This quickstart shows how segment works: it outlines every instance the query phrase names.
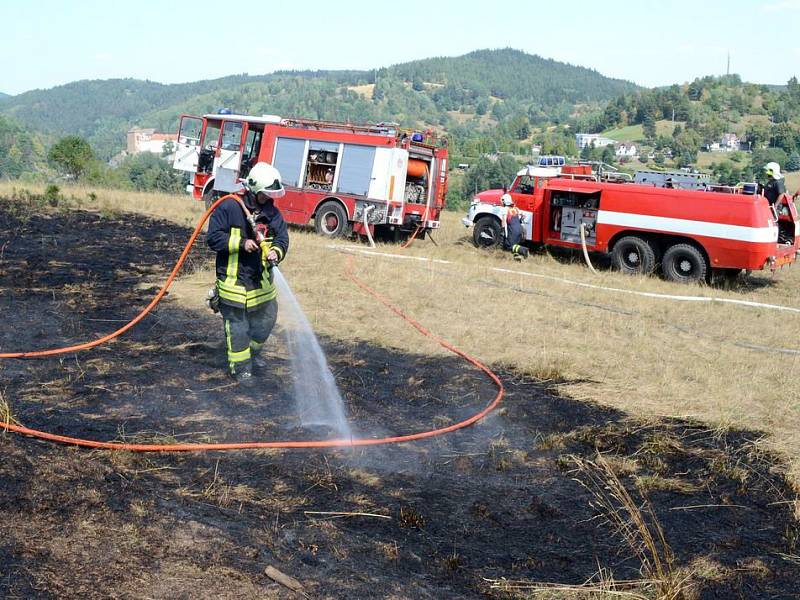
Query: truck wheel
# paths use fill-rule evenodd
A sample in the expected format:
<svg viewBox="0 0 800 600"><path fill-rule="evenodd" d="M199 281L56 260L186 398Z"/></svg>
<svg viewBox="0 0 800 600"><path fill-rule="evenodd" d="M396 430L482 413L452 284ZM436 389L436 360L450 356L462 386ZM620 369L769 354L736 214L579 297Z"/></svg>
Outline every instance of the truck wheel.
<svg viewBox="0 0 800 600"><path fill-rule="evenodd" d="M662 269L666 279L680 283L692 283L701 281L705 279L708 271L708 263L702 252L694 246L689 244L676 244L667 249L662 260Z"/></svg>
<svg viewBox="0 0 800 600"><path fill-rule="evenodd" d="M612 253L612 264L620 271L627 274L633 274L650 275L655 269L657 264L656 257L653 247L644 239L638 236L625 236L617 241L614 246Z"/></svg>
<svg viewBox="0 0 800 600"><path fill-rule="evenodd" d="M205 210L208 210L217 198L213 190L213 186L209 186L209 187L203 195L203 199L205 206Z"/></svg>
<svg viewBox="0 0 800 600"><path fill-rule="evenodd" d="M502 242L502 228L497 218L488 215L480 218L475 224L473 234L473 242L479 248L490 248L499 246Z"/></svg>
<svg viewBox="0 0 800 600"><path fill-rule="evenodd" d="M337 202L333 201L329 201L322 204L317 210L315 220L315 229L317 233L324 236L334 238L349 236L350 226L345 209Z"/></svg>

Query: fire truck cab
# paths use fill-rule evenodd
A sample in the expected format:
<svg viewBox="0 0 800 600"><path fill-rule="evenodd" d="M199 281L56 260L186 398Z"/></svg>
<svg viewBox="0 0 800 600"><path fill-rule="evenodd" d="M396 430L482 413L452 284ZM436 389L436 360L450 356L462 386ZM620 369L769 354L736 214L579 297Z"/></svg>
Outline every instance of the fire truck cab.
<svg viewBox="0 0 800 600"><path fill-rule="evenodd" d="M174 168L191 173L191 182L186 188L195 198L208 204L221 195L241 190L240 181L257 162L269 162L280 171L287 194L275 202L287 222L304 226L313 218L317 233L332 237L369 232L389 239L399 239L416 230L420 236L440 226L439 216L444 207L447 184L447 140L439 140L430 132L417 132L401 129L395 124L359 125L299 119L288 119L273 115L253 116L224 114L181 116Z"/></svg>
<svg viewBox="0 0 800 600"><path fill-rule="evenodd" d="M791 197L785 193L773 208L763 196L665 188L637 184L600 181L593 175L581 172L559 173L539 167L527 167L519 172L508 192L522 215L525 242L580 249L584 243L588 251L609 253L615 267L626 273L651 274L660 266L666 279L684 283L710 279L713 268L727 273L748 270L774 269L795 262L800 240L800 218ZM473 239L477 247L490 247L502 244L505 234L505 209L499 200L506 190L487 190L476 195L463 222L466 227L474 226Z"/></svg>

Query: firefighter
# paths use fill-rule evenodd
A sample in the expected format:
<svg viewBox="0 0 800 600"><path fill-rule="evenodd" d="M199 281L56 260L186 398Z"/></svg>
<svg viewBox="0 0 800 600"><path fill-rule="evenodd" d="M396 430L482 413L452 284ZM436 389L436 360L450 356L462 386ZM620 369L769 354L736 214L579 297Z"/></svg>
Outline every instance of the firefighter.
<svg viewBox="0 0 800 600"><path fill-rule="evenodd" d="M770 205L774 205L785 191L785 185L780 170L780 165L776 162L769 162L764 166L764 171L767 176L767 182L763 187L763 193Z"/></svg>
<svg viewBox="0 0 800 600"><path fill-rule="evenodd" d="M280 212L274 205L274 199L282 197L285 193L278 170L268 163L259 162L249 171L241 200L253 216L256 228L264 237L264 244L257 243L258 236L247 219L243 208L237 200L230 198L220 204L210 218L207 240L208 246L216 252L216 286L220 311L223 317L228 361L231 375L239 382L246 383L252 380L253 364L258 369L267 366L259 354L274 326L277 316L277 290L273 284L272 267L285 257L289 243L287 227Z"/></svg>
<svg viewBox="0 0 800 600"><path fill-rule="evenodd" d="M501 202L505 210L505 218L506 234L504 242L504 248L512 253L515 260L520 260L528 257L529 253L528 249L520 244L523 238L522 223L521 217L519 211L516 207L510 194L504 194L501 198Z"/></svg>

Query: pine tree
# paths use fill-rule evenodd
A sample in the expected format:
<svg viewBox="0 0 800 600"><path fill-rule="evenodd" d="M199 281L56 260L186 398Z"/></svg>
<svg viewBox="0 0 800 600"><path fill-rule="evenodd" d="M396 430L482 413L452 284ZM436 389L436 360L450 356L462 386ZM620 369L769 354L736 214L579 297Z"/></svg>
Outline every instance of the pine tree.
<svg viewBox="0 0 800 600"><path fill-rule="evenodd" d="M785 165L786 171L800 171L800 153L796 150L791 153Z"/></svg>
<svg viewBox="0 0 800 600"><path fill-rule="evenodd" d="M647 139L651 140L656 137L656 126L654 117L648 113L645 117L643 121L643 133Z"/></svg>

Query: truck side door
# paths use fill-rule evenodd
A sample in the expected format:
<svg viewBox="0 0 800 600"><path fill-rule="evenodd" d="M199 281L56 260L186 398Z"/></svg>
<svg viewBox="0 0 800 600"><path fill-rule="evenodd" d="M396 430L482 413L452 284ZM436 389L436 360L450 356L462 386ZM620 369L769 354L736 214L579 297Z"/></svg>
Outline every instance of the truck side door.
<svg viewBox="0 0 800 600"><path fill-rule="evenodd" d="M244 143L247 131L247 123L240 121L222 121L221 135L214 162L215 180L214 188L219 191L226 192L234 192L241 189L238 178Z"/></svg>
<svg viewBox="0 0 800 600"><path fill-rule="evenodd" d="M535 204L536 178L526 174L517 177L508 193L510 194L514 203L520 211L523 218L522 224L524 232L524 237L526 240L537 241L537 229L540 229L539 223L539 219L536 215Z"/></svg>
<svg viewBox="0 0 800 600"><path fill-rule="evenodd" d="M195 173L197 170L200 148L200 142L203 122L201 118L192 116L184 115L181 118L173 165L173 169Z"/></svg>

